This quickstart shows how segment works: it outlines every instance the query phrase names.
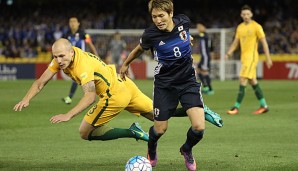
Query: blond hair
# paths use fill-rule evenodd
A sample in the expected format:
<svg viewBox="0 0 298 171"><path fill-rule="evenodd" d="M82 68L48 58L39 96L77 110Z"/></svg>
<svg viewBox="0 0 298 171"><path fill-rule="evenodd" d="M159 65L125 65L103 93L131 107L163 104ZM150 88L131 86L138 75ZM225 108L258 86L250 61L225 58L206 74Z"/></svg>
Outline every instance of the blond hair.
<svg viewBox="0 0 298 171"><path fill-rule="evenodd" d="M148 9L150 14L151 14L153 9L157 9L167 12L169 14L173 12L174 8L174 6L172 0L150 0L148 4Z"/></svg>

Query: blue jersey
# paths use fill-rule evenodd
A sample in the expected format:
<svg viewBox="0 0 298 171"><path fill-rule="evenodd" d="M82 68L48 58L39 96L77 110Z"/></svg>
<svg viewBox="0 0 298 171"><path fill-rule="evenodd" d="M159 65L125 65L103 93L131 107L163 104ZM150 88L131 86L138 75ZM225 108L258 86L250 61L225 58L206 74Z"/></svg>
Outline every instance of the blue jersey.
<svg viewBox="0 0 298 171"><path fill-rule="evenodd" d="M85 39L87 39L89 36L84 31L79 29L78 31L73 34L72 33L69 29L66 34L62 36L65 38L69 40L73 46L77 47L83 50L84 51L86 50L86 46Z"/></svg>
<svg viewBox="0 0 298 171"><path fill-rule="evenodd" d="M186 15L181 14L173 17L173 21L175 25L171 32L167 32L159 30L155 25L150 27L145 30L141 38L140 43L141 47L146 50L151 50L153 54L155 60L158 61L158 65L155 69L155 79L159 80L162 82L171 82L173 83L182 82L186 80L192 79L195 77L194 73L194 69L192 66L192 61L191 50L189 29L190 25L190 20Z"/></svg>

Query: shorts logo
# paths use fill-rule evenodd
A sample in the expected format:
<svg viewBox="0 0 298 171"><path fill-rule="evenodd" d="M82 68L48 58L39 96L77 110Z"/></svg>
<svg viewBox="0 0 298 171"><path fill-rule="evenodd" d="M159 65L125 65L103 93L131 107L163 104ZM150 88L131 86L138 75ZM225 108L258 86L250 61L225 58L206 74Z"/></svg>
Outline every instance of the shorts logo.
<svg viewBox="0 0 298 171"><path fill-rule="evenodd" d="M96 105L92 107L87 114L89 116L94 113L94 112L97 107L97 105Z"/></svg>
<svg viewBox="0 0 298 171"><path fill-rule="evenodd" d="M154 116L157 118L159 116L160 112L161 111L157 108L154 108Z"/></svg>

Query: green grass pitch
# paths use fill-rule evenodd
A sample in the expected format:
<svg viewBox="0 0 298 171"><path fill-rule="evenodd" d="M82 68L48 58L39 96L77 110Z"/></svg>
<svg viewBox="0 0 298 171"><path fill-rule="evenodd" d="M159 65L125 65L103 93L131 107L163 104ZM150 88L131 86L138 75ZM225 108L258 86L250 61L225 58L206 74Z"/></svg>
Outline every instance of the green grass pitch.
<svg viewBox="0 0 298 171"><path fill-rule="evenodd" d="M133 139L120 139L112 141L87 141L80 139L78 130L85 111L67 123L51 124L49 120L51 116L68 111L75 104L67 105L62 103L61 98L68 94L71 83L67 81L53 81L48 84L43 91L32 100L29 107L20 112L14 112L12 108L25 94L34 80L20 80L16 81L0 81L0 171L32 170L79 171L85 170L94 171L123 171L126 161L131 157L137 155L146 156L147 144L142 141L137 142ZM207 171L293 171L298 170L298 85L297 81L259 81L270 108L270 112L263 115L255 116L250 114L260 106L250 86L246 87L246 94L238 115L230 116L224 113L234 104L238 88L238 81L213 81L215 94L211 96L203 95L205 104L221 115L224 121L224 128L218 128L207 122L204 138L193 150L198 166L198 170ZM188 118L171 118L169 122L168 132L160 139L158 146L159 161L153 171L181 171L186 170L183 158L179 152L179 147L185 142L186 132L190 125ZM132 122L139 122L147 132L152 123L141 117L137 117L127 112L123 112L108 124L115 127L128 128ZM152 80L141 81L137 79L136 83L142 91L151 98L152 92ZM78 102L83 91L79 89L75 94L74 103Z"/></svg>

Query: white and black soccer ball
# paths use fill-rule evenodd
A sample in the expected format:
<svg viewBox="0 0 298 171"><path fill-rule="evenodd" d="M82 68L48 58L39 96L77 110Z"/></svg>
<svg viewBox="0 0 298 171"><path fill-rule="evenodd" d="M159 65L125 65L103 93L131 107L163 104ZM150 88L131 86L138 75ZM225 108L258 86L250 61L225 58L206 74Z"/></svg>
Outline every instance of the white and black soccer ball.
<svg viewBox="0 0 298 171"><path fill-rule="evenodd" d="M152 171L152 167L149 160L147 158L140 156L135 156L131 158L127 161L127 162L125 166L125 171Z"/></svg>

